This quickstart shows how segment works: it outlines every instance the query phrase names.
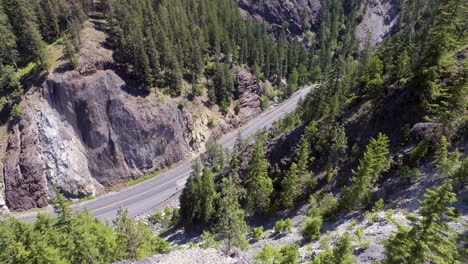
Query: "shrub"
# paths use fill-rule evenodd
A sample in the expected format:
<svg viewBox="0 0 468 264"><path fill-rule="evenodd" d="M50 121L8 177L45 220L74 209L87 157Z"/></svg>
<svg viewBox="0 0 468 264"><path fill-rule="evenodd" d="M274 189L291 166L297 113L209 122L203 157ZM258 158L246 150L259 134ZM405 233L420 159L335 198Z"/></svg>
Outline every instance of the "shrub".
<svg viewBox="0 0 468 264"><path fill-rule="evenodd" d="M178 108L181 110L183 110L185 106L185 102L183 101L179 101L178 104Z"/></svg>
<svg viewBox="0 0 468 264"><path fill-rule="evenodd" d="M409 124L405 124L400 130L400 143L403 147L405 145L409 142L410 132L410 126Z"/></svg>
<svg viewBox="0 0 468 264"><path fill-rule="evenodd" d="M261 99L261 107L262 111L266 111L264 110L268 109L269 105L269 102L268 97L264 96L262 96Z"/></svg>
<svg viewBox="0 0 468 264"><path fill-rule="evenodd" d="M207 124L210 129L211 127L211 129L216 127L216 123L214 119L213 118L209 118L208 123L209 124Z"/></svg>
<svg viewBox="0 0 468 264"><path fill-rule="evenodd" d="M418 144L410 153L410 159L413 161L419 161L423 159L427 154L429 149L430 139L427 138L418 143Z"/></svg>
<svg viewBox="0 0 468 264"><path fill-rule="evenodd" d="M16 104L14 105L13 106L11 110L10 115L13 121L14 120L18 120L22 117L23 113L22 107L17 104Z"/></svg>
<svg viewBox="0 0 468 264"><path fill-rule="evenodd" d="M299 253L299 249L298 245L285 245L280 249L281 259L279 263L282 264L295 264L299 262L299 257L300 257Z"/></svg>
<svg viewBox="0 0 468 264"><path fill-rule="evenodd" d="M282 220L278 220L275 224L275 225L274 229L276 233L285 233L290 232L292 231L292 227L293 225L291 219L287 218L289 219Z"/></svg>
<svg viewBox="0 0 468 264"><path fill-rule="evenodd" d="M241 109L241 107L240 103L236 103L235 107L234 108L235 114L238 115Z"/></svg>
<svg viewBox="0 0 468 264"><path fill-rule="evenodd" d="M214 236L211 232L207 231L204 231L200 237L201 240L200 247L205 249L208 248L214 248L216 249L220 247L220 242L215 240Z"/></svg>
<svg viewBox="0 0 468 264"><path fill-rule="evenodd" d="M267 244L261 249L263 250L254 254L254 263L259 264L263 264L278 263L281 257L281 254L274 248L271 245Z"/></svg>
<svg viewBox="0 0 468 264"><path fill-rule="evenodd" d="M261 227L253 228L252 231L252 237L254 240L258 240L262 238L263 238L264 234L264 230L263 226L259 226Z"/></svg>
<svg viewBox="0 0 468 264"><path fill-rule="evenodd" d="M161 223L163 219L162 214L161 212L157 212L152 215L151 216L149 220L154 224Z"/></svg>
<svg viewBox="0 0 468 264"><path fill-rule="evenodd" d="M302 233L304 237L305 238L309 240L317 240L320 238L321 234L320 229L322 225L322 217L320 216L315 216L313 217L307 217L305 222L302 228Z"/></svg>

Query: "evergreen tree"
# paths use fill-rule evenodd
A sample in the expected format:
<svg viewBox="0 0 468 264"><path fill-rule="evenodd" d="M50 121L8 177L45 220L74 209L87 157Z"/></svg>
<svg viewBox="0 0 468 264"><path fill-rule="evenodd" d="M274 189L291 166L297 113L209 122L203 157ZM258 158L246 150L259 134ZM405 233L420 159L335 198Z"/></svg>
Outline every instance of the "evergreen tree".
<svg viewBox="0 0 468 264"><path fill-rule="evenodd" d="M221 240L223 240L226 247L226 252L229 252L234 247L245 249L248 245L245 235L248 229L245 219L245 213L240 206L239 201L239 192L234 180L233 174L222 179L221 186L221 190L219 202L218 219L215 229Z"/></svg>
<svg viewBox="0 0 468 264"><path fill-rule="evenodd" d="M64 37L65 54L69 62L69 63L74 69L78 67L79 66L79 62L77 57L76 54L75 48L72 44L67 36Z"/></svg>
<svg viewBox="0 0 468 264"><path fill-rule="evenodd" d="M297 198L299 194L299 182L298 167L296 163L292 163L289 170L286 174L286 175L281 182L281 197L280 195L281 202L280 202L283 207L286 208L294 206L294 203Z"/></svg>
<svg viewBox="0 0 468 264"><path fill-rule="evenodd" d="M213 172L209 168L205 168L202 175L201 184L201 197L202 195L201 204L201 221L206 224L210 222L214 216L215 212L215 203L217 195L215 188Z"/></svg>
<svg viewBox="0 0 468 264"><path fill-rule="evenodd" d="M324 251L318 254L309 264L352 264L356 263L352 254L353 252L352 239L348 233L346 233L338 239L333 249L328 248Z"/></svg>
<svg viewBox="0 0 468 264"><path fill-rule="evenodd" d="M389 152L388 148L389 140L387 136L380 133L376 139L372 138L369 143L363 157L360 161L357 171L353 171L353 175L351 179L351 186L344 189L342 193L341 202L341 206L348 209L359 205L366 205L369 201L371 192L377 179L385 172L389 169L389 161L388 156Z"/></svg>
<svg viewBox="0 0 468 264"><path fill-rule="evenodd" d="M265 156L264 148L261 142L257 141L253 148L251 156L247 170L245 182L246 186L246 194L247 204L246 206L250 214L258 213L262 213L269 207L270 203L270 197L273 191L273 186L271 178L268 175L268 171L269 163Z"/></svg>
<svg viewBox="0 0 468 264"><path fill-rule="evenodd" d="M0 64L6 65L10 64L15 65L18 58L18 52L16 49L16 37L12 29L9 19L5 13L2 3L0 1L0 36L2 36L0 39Z"/></svg>
<svg viewBox="0 0 468 264"><path fill-rule="evenodd" d="M449 234L453 231L446 222L454 219L454 208L449 206L456 201L456 195L451 192L452 188L450 183L446 183L434 190L427 190L424 200L420 202L421 205L420 210L421 218L409 213L405 214L410 224L409 228L393 220L399 230L391 236L384 244L387 258L386 263L447 263L460 263L457 246Z"/></svg>

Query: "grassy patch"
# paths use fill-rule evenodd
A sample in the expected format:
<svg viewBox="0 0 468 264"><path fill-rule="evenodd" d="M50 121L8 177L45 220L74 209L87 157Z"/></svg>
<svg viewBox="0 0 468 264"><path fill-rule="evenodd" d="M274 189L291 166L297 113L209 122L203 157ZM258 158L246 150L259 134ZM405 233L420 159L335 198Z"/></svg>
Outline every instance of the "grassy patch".
<svg viewBox="0 0 468 264"><path fill-rule="evenodd" d="M96 198L95 196L89 196L85 197L73 202L73 204L79 203L92 200Z"/></svg>
<svg viewBox="0 0 468 264"><path fill-rule="evenodd" d="M141 178L130 181L127 184L128 188L130 186L133 186L150 179L155 177L159 175L161 173L158 171L151 174L148 174Z"/></svg>

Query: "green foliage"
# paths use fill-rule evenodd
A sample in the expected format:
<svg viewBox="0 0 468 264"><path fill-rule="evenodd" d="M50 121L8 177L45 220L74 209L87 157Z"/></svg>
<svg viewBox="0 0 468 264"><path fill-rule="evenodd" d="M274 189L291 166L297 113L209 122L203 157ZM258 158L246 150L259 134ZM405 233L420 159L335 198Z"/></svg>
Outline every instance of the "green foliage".
<svg viewBox="0 0 468 264"><path fill-rule="evenodd" d="M69 63L72 68L75 69L79 66L79 61L77 57L76 56L76 52L75 48L69 39L68 35L67 37L66 35L64 38L64 44L65 56L66 56Z"/></svg>
<svg viewBox="0 0 468 264"><path fill-rule="evenodd" d="M296 41L288 41L284 36L278 41L268 36L266 28L262 25L243 19L236 2L229 0L224 0L213 2L209 0L196 0L192 1L180 0L173 1L129 0L116 0L106 1L104 10L110 27L115 36L116 54L119 61L131 65L135 76L143 83L149 81L153 84L160 77L166 81L174 95L180 94L183 78L190 82L195 82L201 79L203 74L215 84L208 91L211 102L219 104L224 112L232 97L231 78L227 78L231 71L227 65L240 65L245 64L254 70L258 78L277 82L302 65L307 71L309 62L306 50Z"/></svg>
<svg viewBox="0 0 468 264"><path fill-rule="evenodd" d="M274 226L275 233L290 233L292 230L293 225L291 219L287 218L289 219L282 220L278 220L275 224L275 228Z"/></svg>
<svg viewBox="0 0 468 264"><path fill-rule="evenodd" d="M4 67L0 62L0 95L6 99L7 101L12 100L10 101L15 101L19 99L22 95L23 91L21 84L13 67L11 66L6 66Z"/></svg>
<svg viewBox="0 0 468 264"><path fill-rule="evenodd" d="M309 213L310 216L319 216L323 217L334 218L336 212L338 208L339 204L338 200L336 199L332 193L326 193L318 203L317 200L315 196L311 195L309 199L310 208Z"/></svg>
<svg viewBox="0 0 468 264"><path fill-rule="evenodd" d="M279 252L269 244L266 244L262 249L262 251L255 253L254 258L254 263L257 264L272 264L277 263L281 256L280 252Z"/></svg>
<svg viewBox="0 0 468 264"><path fill-rule="evenodd" d="M266 244L262 249L262 251L258 252L254 255L254 263L259 264L295 264L299 263L299 259L300 257L298 249L299 249L298 245L286 245L279 249L279 250L275 248L268 244Z"/></svg>
<svg viewBox="0 0 468 264"><path fill-rule="evenodd" d="M168 243L160 238L154 236L146 226L135 222L126 216L123 211L119 211L118 222L114 229L91 216L88 211L80 212L72 212L68 203L61 194L57 193L57 198L54 203L54 208L57 214L57 219L44 214L38 214L36 221L32 225L12 218L0 216L0 245L2 249L0 256L0 263L77 263L108 263L126 259L135 259L145 257L159 253L164 253L170 250Z"/></svg>
<svg viewBox="0 0 468 264"><path fill-rule="evenodd" d="M157 213L152 214L149 219L153 224L157 224L162 222L163 218L162 213L160 212L155 212Z"/></svg>
<svg viewBox="0 0 468 264"><path fill-rule="evenodd" d="M446 222L454 219L454 208L449 206L456 201L456 195L451 192L452 188L449 182L433 190L427 190L424 201L419 202L421 206L419 210L422 218L409 213L406 214L407 219L410 223L409 227L394 221L398 228L398 232L391 234L390 238L384 243L387 259L385 263L424 263L428 262L435 263L460 263L457 246L450 234L454 232Z"/></svg>
<svg viewBox="0 0 468 264"><path fill-rule="evenodd" d="M261 99L261 107L262 111L264 111L268 109L269 105L269 100L267 96L262 96Z"/></svg>
<svg viewBox="0 0 468 264"><path fill-rule="evenodd" d="M387 136L383 134L379 134L377 139L372 138L369 143L363 157L359 163L358 170L353 172L353 176L351 179L352 186L344 188L340 201L340 205L344 208L352 208L359 205L366 205L369 201L371 192L374 187L374 184L380 176L380 175L388 170L390 165L388 157L389 152L388 148L389 140Z"/></svg>
<svg viewBox="0 0 468 264"><path fill-rule="evenodd" d="M281 192L280 196L281 202L280 200L281 205L285 208L292 207L294 204L299 194L299 175L298 168L296 163L292 163L290 167L289 171L287 171L285 176L281 182Z"/></svg>
<svg viewBox="0 0 468 264"><path fill-rule="evenodd" d="M241 106L240 103L236 103L235 108L234 106L234 111L237 116L239 114L241 110Z"/></svg>
<svg viewBox="0 0 468 264"><path fill-rule="evenodd" d="M128 211L122 208L118 210L116 218L113 221L114 228L116 233L117 248L115 253L122 259L139 259L159 253L166 253L170 251L170 247L167 241L153 235L151 231L143 222L137 222L128 216Z"/></svg>
<svg viewBox="0 0 468 264"><path fill-rule="evenodd" d="M428 152L431 140L428 138L426 138L418 143L418 144L410 153L410 159L417 162L418 161L422 160L427 154Z"/></svg>
<svg viewBox="0 0 468 264"><path fill-rule="evenodd" d="M262 238L263 238L264 234L264 230L263 226L258 226L260 227L253 228L251 233L252 237L254 240L258 240Z"/></svg>
<svg viewBox="0 0 468 264"><path fill-rule="evenodd" d="M409 142L410 136L410 126L409 124L405 124L400 130L400 143L403 147L405 145Z"/></svg>
<svg viewBox="0 0 468 264"><path fill-rule="evenodd" d="M324 251L318 254L309 264L351 264L356 263L352 254L354 250L352 244L352 240L351 236L347 233L346 233L338 239L333 249L329 248L329 247Z"/></svg>
<svg viewBox="0 0 468 264"><path fill-rule="evenodd" d="M269 162L266 158L262 142L258 141L253 147L253 148L246 174L245 185L246 183L246 191L247 207L250 214L258 213L262 213L269 207L271 194L273 193L273 186L272 179L268 175Z"/></svg>
<svg viewBox="0 0 468 264"><path fill-rule="evenodd" d="M208 248L214 248L216 249L220 247L220 242L216 240L213 234L207 231L205 231L201 234L200 238L202 242L200 243L200 247L205 249Z"/></svg>
<svg viewBox="0 0 468 264"><path fill-rule="evenodd" d="M183 110L185 106L185 102L183 101L179 101L178 104L178 108L179 110Z"/></svg>
<svg viewBox="0 0 468 264"><path fill-rule="evenodd" d="M245 236L245 233L249 230L245 221L245 211L240 207L239 200L239 191L234 180L234 175L230 175L222 179L221 186L221 190L219 202L219 207L217 211L218 222L217 223L215 229L221 240L223 240L226 248L226 252L230 251L233 246L241 249L247 249L249 245Z"/></svg>
<svg viewBox="0 0 468 264"><path fill-rule="evenodd" d="M23 113L22 107L18 104L14 104L12 108L10 114L10 118L11 116L12 120L18 120L22 117Z"/></svg>
<svg viewBox="0 0 468 264"><path fill-rule="evenodd" d="M320 230L322 225L322 217L319 215L315 216L305 218L305 222L302 227L302 233L304 238L308 240L317 240L320 238L321 234Z"/></svg>
<svg viewBox="0 0 468 264"><path fill-rule="evenodd" d="M182 192L180 199L181 208L180 210L181 214L180 217L183 224L187 227L191 227L197 224L208 224L214 219L215 213L215 202L217 198L217 194L215 188L213 172L210 169L206 168L201 173L201 166L200 161L196 160L193 165L193 172L186 184L186 186Z"/></svg>

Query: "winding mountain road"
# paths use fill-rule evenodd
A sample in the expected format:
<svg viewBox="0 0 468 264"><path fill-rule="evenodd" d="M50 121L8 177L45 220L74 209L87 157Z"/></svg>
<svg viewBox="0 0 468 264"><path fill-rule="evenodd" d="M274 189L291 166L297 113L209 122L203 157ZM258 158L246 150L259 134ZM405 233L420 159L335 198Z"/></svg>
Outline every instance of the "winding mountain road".
<svg viewBox="0 0 468 264"><path fill-rule="evenodd" d="M75 210L83 210L87 208L91 214L101 220L112 220L116 215L117 211L120 207L127 208L130 216L138 216L147 212L155 207L182 189L192 170L191 165L192 160L190 159L182 162L173 168L155 177L134 186L129 187L119 192L112 192L88 201L77 203L71 206ZM301 89L292 95L288 100L277 106L272 108L250 121L239 130L242 137L250 136L260 129L270 127L276 121L295 110L301 98L304 98L309 91L318 86L309 86ZM235 131L224 136L219 142L225 148L232 148L236 142L238 133ZM33 222L37 212L30 212L16 215L16 217L28 222ZM52 208L50 206L44 211L53 215Z"/></svg>

